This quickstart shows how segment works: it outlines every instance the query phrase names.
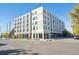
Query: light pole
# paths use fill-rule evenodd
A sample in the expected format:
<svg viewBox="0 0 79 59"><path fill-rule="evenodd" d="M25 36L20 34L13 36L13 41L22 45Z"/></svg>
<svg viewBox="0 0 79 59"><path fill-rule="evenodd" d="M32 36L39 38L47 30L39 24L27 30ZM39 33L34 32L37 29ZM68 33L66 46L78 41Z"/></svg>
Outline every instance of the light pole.
<svg viewBox="0 0 79 59"><path fill-rule="evenodd" d="M11 22L9 22L9 39L11 35L10 30L11 32Z"/></svg>
<svg viewBox="0 0 79 59"><path fill-rule="evenodd" d="M8 32L8 24L6 24L6 32Z"/></svg>

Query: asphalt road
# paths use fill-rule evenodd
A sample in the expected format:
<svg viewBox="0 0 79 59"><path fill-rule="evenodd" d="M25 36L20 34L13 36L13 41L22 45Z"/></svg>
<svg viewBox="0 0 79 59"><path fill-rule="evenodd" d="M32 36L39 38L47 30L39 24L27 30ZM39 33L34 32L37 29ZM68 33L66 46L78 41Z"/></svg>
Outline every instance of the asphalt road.
<svg viewBox="0 0 79 59"><path fill-rule="evenodd" d="M60 40L46 41L37 41L33 40L35 41L31 40L0 40L0 55L79 55L79 40Z"/></svg>

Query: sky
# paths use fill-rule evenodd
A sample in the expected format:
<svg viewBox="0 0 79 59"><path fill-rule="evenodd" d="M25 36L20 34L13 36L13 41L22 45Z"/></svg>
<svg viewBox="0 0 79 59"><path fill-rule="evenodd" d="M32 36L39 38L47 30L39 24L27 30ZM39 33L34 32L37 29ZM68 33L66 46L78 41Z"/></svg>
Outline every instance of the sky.
<svg viewBox="0 0 79 59"><path fill-rule="evenodd" d="M74 3L0 3L0 22L1 32L5 32L6 30L6 26L10 21L12 25L11 26L15 25L14 24L14 21L16 17L20 16L29 12L33 10L34 9L38 8L38 7L42 6L50 12L55 15L61 20L65 23L65 27L68 31L72 32L71 23L71 17L67 15L71 12L72 12L73 8L77 5Z"/></svg>

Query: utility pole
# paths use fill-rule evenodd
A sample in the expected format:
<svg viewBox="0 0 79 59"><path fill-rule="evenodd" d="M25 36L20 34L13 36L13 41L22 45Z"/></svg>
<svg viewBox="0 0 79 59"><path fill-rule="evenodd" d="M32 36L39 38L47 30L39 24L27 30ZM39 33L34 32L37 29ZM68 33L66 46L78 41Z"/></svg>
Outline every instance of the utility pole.
<svg viewBox="0 0 79 59"><path fill-rule="evenodd" d="M6 24L6 32L8 32L8 24Z"/></svg>
<svg viewBox="0 0 79 59"><path fill-rule="evenodd" d="M9 34L11 30L11 22L9 22Z"/></svg>
<svg viewBox="0 0 79 59"><path fill-rule="evenodd" d="M9 22L9 39L11 35L10 30L11 32L11 22Z"/></svg>

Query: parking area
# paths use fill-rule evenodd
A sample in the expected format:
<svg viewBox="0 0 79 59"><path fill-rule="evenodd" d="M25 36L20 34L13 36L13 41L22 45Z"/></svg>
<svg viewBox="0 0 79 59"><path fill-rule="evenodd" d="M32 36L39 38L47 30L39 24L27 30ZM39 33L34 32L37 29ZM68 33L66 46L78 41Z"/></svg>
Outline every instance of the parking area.
<svg viewBox="0 0 79 59"><path fill-rule="evenodd" d="M20 39L16 40L0 40L0 55L79 55L79 40L75 40L71 39L67 40L69 39L64 40L66 39L62 40L58 40L46 41L32 40L27 40L25 39L21 40L23 39L18 40Z"/></svg>

